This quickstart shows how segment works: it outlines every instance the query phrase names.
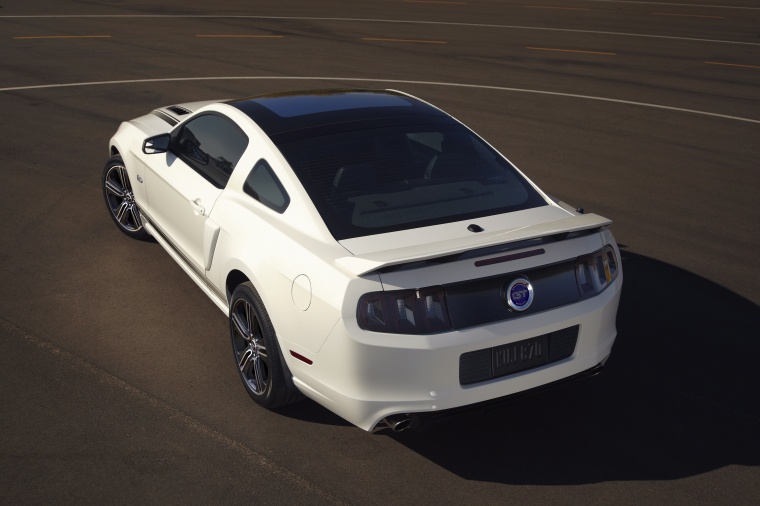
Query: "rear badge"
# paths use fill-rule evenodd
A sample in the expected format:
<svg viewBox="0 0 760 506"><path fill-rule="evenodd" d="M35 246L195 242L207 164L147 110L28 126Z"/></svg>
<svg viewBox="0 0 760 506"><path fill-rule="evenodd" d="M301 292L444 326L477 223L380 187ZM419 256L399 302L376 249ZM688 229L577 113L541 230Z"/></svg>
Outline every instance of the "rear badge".
<svg viewBox="0 0 760 506"><path fill-rule="evenodd" d="M520 312L527 310L533 302L533 288L529 280L524 277L520 277L509 283L503 293L503 296L510 309Z"/></svg>

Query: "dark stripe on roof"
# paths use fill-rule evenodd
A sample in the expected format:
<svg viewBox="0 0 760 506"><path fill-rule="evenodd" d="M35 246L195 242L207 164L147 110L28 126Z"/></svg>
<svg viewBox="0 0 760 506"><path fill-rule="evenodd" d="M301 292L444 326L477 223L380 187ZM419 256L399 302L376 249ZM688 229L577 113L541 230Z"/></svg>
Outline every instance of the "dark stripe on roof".
<svg viewBox="0 0 760 506"><path fill-rule="evenodd" d="M452 118L436 108L415 99L399 93L388 91L364 90L318 90L302 92L274 94L227 102L252 118L276 144L300 138L317 136L338 131L380 127L398 124L422 124L455 122Z"/></svg>

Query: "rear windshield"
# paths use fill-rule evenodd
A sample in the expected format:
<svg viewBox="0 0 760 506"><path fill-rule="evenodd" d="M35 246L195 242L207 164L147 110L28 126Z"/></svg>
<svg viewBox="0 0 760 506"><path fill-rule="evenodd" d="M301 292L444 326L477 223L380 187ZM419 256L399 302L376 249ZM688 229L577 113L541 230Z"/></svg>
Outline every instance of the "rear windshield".
<svg viewBox="0 0 760 506"><path fill-rule="evenodd" d="M502 157L461 124L397 126L349 131L300 139L284 143L279 147L299 178L332 234L338 240L439 224L505 213L547 205L545 201L525 179Z"/></svg>

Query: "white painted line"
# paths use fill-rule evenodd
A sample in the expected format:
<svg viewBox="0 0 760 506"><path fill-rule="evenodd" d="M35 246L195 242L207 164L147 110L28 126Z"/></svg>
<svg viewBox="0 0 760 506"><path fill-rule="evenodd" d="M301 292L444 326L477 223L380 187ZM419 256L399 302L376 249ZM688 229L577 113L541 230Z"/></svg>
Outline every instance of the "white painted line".
<svg viewBox="0 0 760 506"><path fill-rule="evenodd" d="M222 76L218 77L163 78L69 83L0 88L0 92L18 91L86 86L173 82L236 80L289 80L322 81L363 82L399 84L424 85L478 89L546 95L591 100L629 105L694 114L751 123L760 124L760 120L696 110L648 103L585 95L507 87L487 85L408 80L359 78L329 77L264 76Z"/></svg>
<svg viewBox="0 0 760 506"><path fill-rule="evenodd" d="M305 17L228 15L36 15L11 15L9 16L0 16L0 19L13 18L96 18L100 19L111 18L119 19L130 18L159 18L170 19L174 18L197 19L248 19L271 20L329 21L338 22L356 22L429 25L470 27L475 28L493 28L519 30L548 31L553 32L593 34L644 38L701 42L756 46L760 46L759 42L750 42L710 39L619 32L539 27L492 24L483 24L456 22L376 19L362 18Z"/></svg>

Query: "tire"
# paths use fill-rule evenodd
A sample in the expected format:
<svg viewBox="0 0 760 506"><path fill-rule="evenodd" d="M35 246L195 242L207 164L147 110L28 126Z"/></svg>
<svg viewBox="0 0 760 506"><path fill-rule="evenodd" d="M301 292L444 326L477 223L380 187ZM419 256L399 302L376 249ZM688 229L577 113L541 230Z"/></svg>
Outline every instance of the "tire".
<svg viewBox="0 0 760 506"><path fill-rule="evenodd" d="M107 162L103 169L102 178L102 188L105 201L109 214L119 229L125 234L135 239L144 240L149 238L148 232L144 229L141 214L135 201L129 176L121 156L113 156Z"/></svg>
<svg viewBox="0 0 760 506"><path fill-rule="evenodd" d="M281 407L301 399L302 395L292 383L292 379L283 359L272 323L258 294L250 282L245 282L235 289L231 299L229 316L230 332L234 358L237 365L238 372L248 393L256 403L268 409L273 409Z"/></svg>

